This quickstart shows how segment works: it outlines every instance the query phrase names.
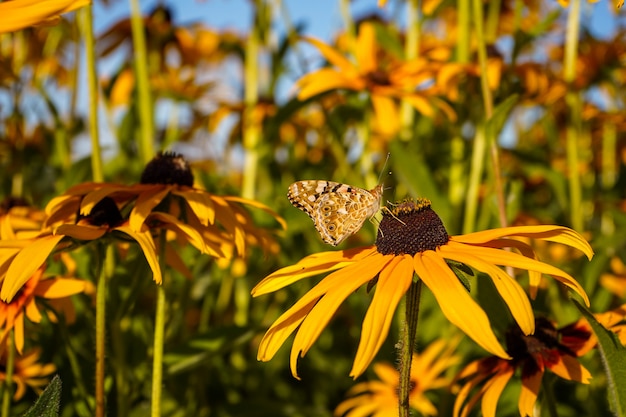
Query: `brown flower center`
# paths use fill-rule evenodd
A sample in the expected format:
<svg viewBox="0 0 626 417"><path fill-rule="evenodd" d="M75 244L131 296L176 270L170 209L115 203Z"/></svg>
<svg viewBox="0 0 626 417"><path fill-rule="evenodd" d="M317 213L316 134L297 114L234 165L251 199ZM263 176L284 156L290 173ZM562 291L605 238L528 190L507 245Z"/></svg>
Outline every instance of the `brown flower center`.
<svg viewBox="0 0 626 417"><path fill-rule="evenodd" d="M162 184L188 186L193 187L194 178L187 161L179 154L168 152L163 153L159 152L146 166L142 174L140 182L143 184Z"/></svg>
<svg viewBox="0 0 626 417"><path fill-rule="evenodd" d="M382 70L378 69L377 70L371 71L366 74L368 81L374 85L387 86L391 86L391 81L388 73Z"/></svg>
<svg viewBox="0 0 626 417"><path fill-rule="evenodd" d="M405 200L391 209L385 210L379 227L376 245L379 253L399 255L406 254L412 255L429 250L434 250L438 247L447 243L449 239L447 232L440 218L431 208L430 200L420 198L416 200Z"/></svg>
<svg viewBox="0 0 626 417"><path fill-rule="evenodd" d="M109 197L106 197L96 203L88 215L84 216L79 216L79 220L84 219L90 224L94 226L102 226L115 227L124 221L117 205L113 199Z"/></svg>

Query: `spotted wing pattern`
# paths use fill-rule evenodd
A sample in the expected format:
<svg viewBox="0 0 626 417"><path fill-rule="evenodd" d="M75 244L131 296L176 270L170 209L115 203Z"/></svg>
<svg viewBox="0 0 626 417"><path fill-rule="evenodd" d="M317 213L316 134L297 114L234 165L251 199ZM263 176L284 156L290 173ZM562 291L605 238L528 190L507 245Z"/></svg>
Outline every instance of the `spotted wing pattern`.
<svg viewBox="0 0 626 417"><path fill-rule="evenodd" d="M293 205L302 210L310 216L324 242L336 246L349 236L357 232L362 226L366 219L371 218L379 211L384 186L380 185L371 190L367 190L336 182L320 180L307 180L293 183L289 187L288 198Z"/></svg>

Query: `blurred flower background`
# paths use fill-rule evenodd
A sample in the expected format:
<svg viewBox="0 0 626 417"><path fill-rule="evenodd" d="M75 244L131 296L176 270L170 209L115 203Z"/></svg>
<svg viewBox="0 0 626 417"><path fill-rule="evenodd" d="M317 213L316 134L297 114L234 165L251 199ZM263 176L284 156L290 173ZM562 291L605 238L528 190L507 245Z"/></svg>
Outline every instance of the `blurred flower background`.
<svg viewBox="0 0 626 417"><path fill-rule="evenodd" d="M311 320L296 332L301 316L293 317L285 331L271 326L299 300L311 311L320 299L307 299L326 273L359 263L353 248L375 245L380 215L334 249L323 243L307 215L291 206L286 196L289 184L301 180L331 180L366 189L385 183L382 204L426 197L449 236L468 239L500 228L566 226L533 241L524 233L501 234L473 243L494 249L438 261L457 293L489 317L478 324L502 351L496 358L451 323L470 322L459 304L445 298L434 271L423 286L409 398L416 415L610 415L626 415L626 387L612 383L626 363L601 360L607 349L593 349L611 339L618 358L626 358L622 349L626 284L626 15L620 1L452 0L275 0L147 1L131 0L8 0L0 3L0 417L22 415L56 374L62 381L59 416L398 416L397 358L405 322L403 295L417 279L412 268L374 270L324 291L325 296L341 292L340 300L324 298L324 324ZM377 343L354 380L349 378L373 296L383 293L395 302L383 329L366 336ZM269 355L257 352L268 327L282 338ZM515 295L507 297L497 278L510 273ZM540 270L507 260L521 258L552 265ZM521 312L540 325L516 329ZM293 343L284 332L306 333L307 343ZM439 305L454 307L459 320L448 321ZM252 298L251 291L263 278L263 296ZM419 249L429 259L441 244ZM512 248L505 255L479 258L502 248ZM402 240L403 228L396 223L392 237ZM587 300L598 321L578 302ZM390 213L386 222L401 221Z"/></svg>

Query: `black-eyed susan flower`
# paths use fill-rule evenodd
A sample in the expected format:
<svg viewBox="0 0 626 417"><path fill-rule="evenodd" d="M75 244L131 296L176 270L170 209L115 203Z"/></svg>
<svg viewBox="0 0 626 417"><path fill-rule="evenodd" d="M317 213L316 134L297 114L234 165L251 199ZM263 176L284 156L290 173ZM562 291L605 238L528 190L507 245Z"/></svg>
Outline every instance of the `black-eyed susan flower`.
<svg viewBox="0 0 626 417"><path fill-rule="evenodd" d="M297 98L304 100L324 92L339 89L369 92L376 120L375 126L382 134L393 135L399 128L399 118L396 100L401 99L409 103L418 111L427 116L432 116L437 108L445 112L453 120L457 116L449 105L435 97L437 91L429 88L417 89L433 79L436 68L431 66L424 58L408 61L402 61L387 54L377 43L375 26L369 22L365 22L360 25L355 47L355 63L344 56L342 52L317 39L305 38L316 47L333 68L323 68L305 75L297 81L300 91ZM385 56L389 62L381 63L380 56Z"/></svg>
<svg viewBox="0 0 626 417"><path fill-rule="evenodd" d="M43 364L39 363L40 356L41 352L41 348L36 348L16 357L12 378L12 381L16 386L13 398L16 401L23 397L28 387L32 388L37 394L41 393L43 387L47 385L49 378L57 369L53 363ZM6 353L6 349L3 349L2 363L0 367L0 381L6 381L7 376L5 371Z"/></svg>
<svg viewBox="0 0 626 417"><path fill-rule="evenodd" d="M128 221L123 219L116 202L112 198L106 197L96 203L85 216L77 216L76 223L65 223L55 226L53 230L45 230L34 238L25 240L0 242L0 247L4 244L10 247L5 249L9 262L5 262L8 266L0 294L0 299L9 303L22 287L54 251L69 248L103 238L105 236L118 237L126 241L130 238L139 244L152 270L155 281L161 283L161 271L159 266L155 243L149 230L135 231L129 226ZM2 249L0 249L0 257L2 256ZM16 245L20 250L15 250Z"/></svg>
<svg viewBox="0 0 626 417"><path fill-rule="evenodd" d="M486 417L495 417L498 400L502 392L517 370L521 370L522 387L518 402L520 416L531 416L539 391L543 375L546 369L567 380L577 381L586 384L591 380L591 373L576 359L585 352L580 349L591 336L591 331L574 327L556 328L553 323L544 318L537 318L535 332L531 335L526 335L516 326L511 328L506 334L507 350L512 359L508 360L493 356L475 361L466 366L458 375L459 379L468 379L459 392L455 401L454 416L466 416L474 405L482 398L481 407L482 415ZM482 383L481 388L468 400L470 393Z"/></svg>
<svg viewBox="0 0 626 417"><path fill-rule="evenodd" d="M0 301L0 328L2 332L0 336L0 343L5 343L10 331L14 329L14 337L16 349L20 354L23 350L25 337L24 328L25 318L28 318L31 322L38 323L42 320L42 314L37 305L38 299L67 299L69 296L80 293L85 289L85 282L79 279L55 277L53 278L43 278L44 270L43 266L36 269L30 278L20 288L19 292L8 302Z"/></svg>
<svg viewBox="0 0 626 417"><path fill-rule="evenodd" d="M343 300L361 286L376 279L376 289L362 325L362 334L350 375L356 378L363 373L374 357L387 336L396 307L413 282L415 273L432 292L446 317L486 350L502 358L509 358L493 332L487 314L473 299L446 261L454 261L483 272L489 276L525 335L534 332L534 316L527 296L519 283L498 266L508 266L529 271L531 296L535 296L542 274L548 274L576 292L588 305L588 297L578 282L566 272L536 259L532 247L518 239L531 238L557 242L578 248L590 258L593 253L591 247L579 234L568 228L557 226L526 226L502 228L456 236L449 236L439 217L431 208L429 200L404 201L383 214L375 245L339 251L323 252L306 257L294 265L280 269L262 280L251 292L257 296L278 290L301 279L333 271L316 285L274 322L264 336L259 347L258 360L269 361L291 333L296 332L291 352L290 363L292 374L297 378L297 359L305 355L325 327ZM518 252L504 250L510 248Z"/></svg>
<svg viewBox="0 0 626 417"><path fill-rule="evenodd" d="M459 357L454 352L456 341L449 342L442 339L432 343L420 354L413 354L411 370L411 390L409 396L410 406L424 416L432 416L437 415L437 409L425 394L425 392L449 386L452 381L443 374L459 362ZM358 383L348 391L348 395L351 397L338 405L334 412L335 416L355 417L360 416L391 417L397 417L399 413L398 387L399 373L395 367L387 363L375 363L372 368L380 380Z"/></svg>
<svg viewBox="0 0 626 417"><path fill-rule="evenodd" d="M12 0L10 1L0 2L0 33L6 33L16 31L27 27L44 24L48 24L59 19L60 14L69 12L90 4L91 0Z"/></svg>

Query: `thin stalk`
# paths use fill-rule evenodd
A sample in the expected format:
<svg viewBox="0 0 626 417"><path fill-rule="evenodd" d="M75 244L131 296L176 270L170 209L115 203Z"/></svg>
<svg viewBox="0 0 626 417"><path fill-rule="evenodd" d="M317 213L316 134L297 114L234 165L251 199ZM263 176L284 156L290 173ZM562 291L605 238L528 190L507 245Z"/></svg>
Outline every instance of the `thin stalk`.
<svg viewBox="0 0 626 417"><path fill-rule="evenodd" d="M131 16L131 23L134 51L135 75L138 97L138 105L140 125L139 146L139 152L142 163L147 164L155 154L154 149L154 136L153 113L149 80L150 76L147 63L148 59L144 27L138 0L130 0Z"/></svg>
<svg viewBox="0 0 626 417"><path fill-rule="evenodd" d="M5 380L2 387L3 388L2 399L2 417L9 417L11 406L11 400L13 392L13 377L15 366L15 357L14 330L11 329L8 336L6 348L7 350L7 358L5 368Z"/></svg>
<svg viewBox="0 0 626 417"><path fill-rule="evenodd" d="M466 198L467 176L465 162L465 153L466 143L457 127L451 135L450 153L448 199L454 211L460 212L461 207ZM471 39L470 24L470 5L469 0L458 0L457 5L457 19L458 33L456 41L456 61L461 64L469 63L469 40ZM458 230L455 226L453 229Z"/></svg>
<svg viewBox="0 0 626 417"><path fill-rule="evenodd" d="M155 319L153 355L152 390L151 413L151 417L161 417L161 411L162 381L163 354L165 319L166 296L164 287L165 283L165 277L161 285L157 285L156 289L157 293ZM160 249L159 264L161 271L165 271L166 232L163 229L160 233Z"/></svg>
<svg viewBox="0 0 626 417"><path fill-rule="evenodd" d="M580 94L572 88L575 77L575 69L577 57L577 48L579 40L579 35L581 0L572 0L570 4L566 33L564 65L564 79L568 86L568 91L566 95L566 102L568 109L568 116L566 131L566 146L568 171L569 177L570 213L572 228L580 232L583 230L582 193L579 169L579 160L578 145L581 128L580 110L581 106Z"/></svg>
<svg viewBox="0 0 626 417"><path fill-rule="evenodd" d="M481 78L481 87L485 112L485 121L489 121L493 115L493 99L488 80L487 59L486 43L484 33L483 23L482 4L482 0L473 0L473 9L477 47ZM499 150L497 142L497 137L486 137L489 147L493 172L494 186L494 190L496 197L499 220L501 227L506 227L507 223L504 190L500 161Z"/></svg>
<svg viewBox="0 0 626 417"><path fill-rule="evenodd" d="M608 193L615 185L618 171L616 163L617 158L616 154L617 146L617 132L616 125L612 122L608 122L603 125L602 147L601 156L602 160L601 165L601 187L604 192ZM609 236L615 234L615 225L613 215L607 211L603 211L601 218L601 230L603 235Z"/></svg>
<svg viewBox="0 0 626 417"><path fill-rule="evenodd" d="M106 257L113 256L112 250L106 249L103 245L99 245L97 253L98 258L96 268L97 283L96 288L96 321L95 325L96 329L96 363L95 386L95 402L96 404L95 417L104 417L106 414L105 389L105 360L106 352L105 348L106 332L106 305L107 283L107 270L104 266Z"/></svg>
<svg viewBox="0 0 626 417"><path fill-rule="evenodd" d="M410 413L410 406L409 397L411 390L411 367L416 337L418 323L418 319L421 291L421 280L412 283L406 295L406 305L405 318L406 316L405 330L402 335L402 339L400 345L399 359L400 369L400 376L398 396L399 396L399 417L409 417Z"/></svg>
<svg viewBox="0 0 626 417"><path fill-rule="evenodd" d="M475 227L478 210L478 198L481 178L484 167L484 163L487 144L486 137L484 133L484 126L478 126L475 134L471 156L469 179L467 189L465 211L462 229L463 233L469 233L475 231Z"/></svg>
<svg viewBox="0 0 626 417"><path fill-rule="evenodd" d="M406 15L407 23L405 49L404 53L406 61L415 60L419 55L421 28L422 23L420 16L419 0L410 0L406 2ZM400 124L401 128L400 135L401 139L407 141L413 139L413 131L412 127L414 122L415 110L411 104L403 100L400 109Z"/></svg>
<svg viewBox="0 0 626 417"><path fill-rule="evenodd" d="M92 6L82 8L81 14L83 18L83 34L85 41L86 65L86 69L88 89L89 127L89 131L91 140L91 158L92 174L94 182L100 182L104 181L103 166L99 137L98 104L98 96L97 75L95 49L95 40L93 32L93 21Z"/></svg>
<svg viewBox="0 0 626 417"><path fill-rule="evenodd" d="M245 107L243 117L243 143L245 151L245 158L242 189L242 197L251 199L255 198L258 169L259 152L258 147L260 140L261 133L260 128L260 120L256 120L255 115L255 109L258 103L259 85L259 53L261 40L260 37L259 13L262 13L261 8L257 3L256 11L257 15L255 19L255 24L251 29L246 45L244 63L244 101Z"/></svg>

